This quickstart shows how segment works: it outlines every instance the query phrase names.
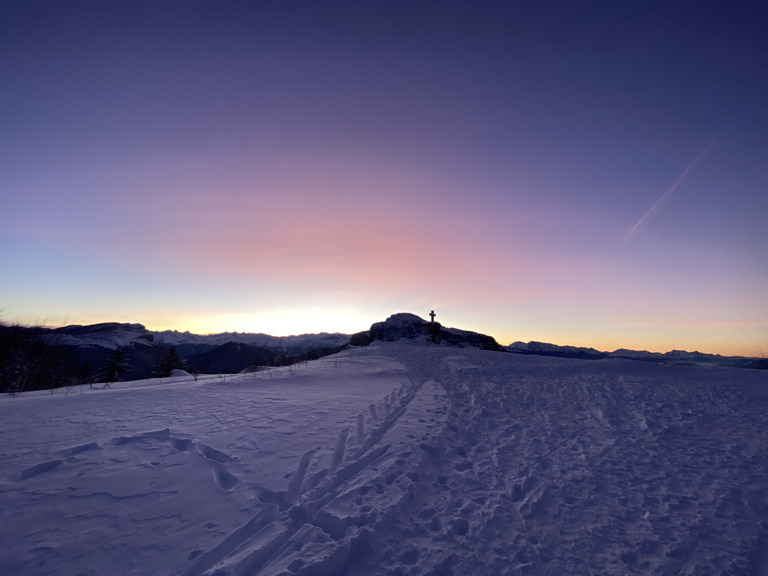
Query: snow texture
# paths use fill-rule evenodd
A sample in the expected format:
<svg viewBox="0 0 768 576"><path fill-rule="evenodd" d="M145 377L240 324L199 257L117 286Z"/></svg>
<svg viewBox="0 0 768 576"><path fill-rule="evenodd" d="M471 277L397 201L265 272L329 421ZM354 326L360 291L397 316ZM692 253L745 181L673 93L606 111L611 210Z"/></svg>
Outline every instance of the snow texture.
<svg viewBox="0 0 768 576"><path fill-rule="evenodd" d="M148 574L190 576L454 575L577 574L768 574L768 372L659 365L618 359L586 360L512 354L401 341L372 344L304 364L232 376L185 376L114 384L108 389L79 388L67 394L28 393L0 398L0 574Z"/></svg>

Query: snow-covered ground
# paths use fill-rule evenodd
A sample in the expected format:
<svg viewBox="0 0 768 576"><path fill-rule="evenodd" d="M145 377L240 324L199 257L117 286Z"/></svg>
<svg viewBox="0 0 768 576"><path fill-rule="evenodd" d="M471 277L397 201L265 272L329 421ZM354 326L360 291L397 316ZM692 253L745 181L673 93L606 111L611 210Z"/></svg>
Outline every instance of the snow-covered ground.
<svg viewBox="0 0 768 576"><path fill-rule="evenodd" d="M186 377L115 384L109 389L78 389L0 397L0 574L342 575L663 574L768 574L768 372L659 365L618 359L582 360L520 355L402 341L355 348L309 363L245 375Z"/></svg>

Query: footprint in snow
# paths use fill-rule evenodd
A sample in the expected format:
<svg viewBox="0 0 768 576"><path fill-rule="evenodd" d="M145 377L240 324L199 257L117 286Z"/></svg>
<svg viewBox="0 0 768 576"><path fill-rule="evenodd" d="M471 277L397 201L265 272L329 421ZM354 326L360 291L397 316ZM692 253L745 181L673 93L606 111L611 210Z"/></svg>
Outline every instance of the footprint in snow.
<svg viewBox="0 0 768 576"><path fill-rule="evenodd" d="M26 469L21 472L18 477L19 480L27 480L43 473L54 469L63 463L63 460L53 460L41 463Z"/></svg>
<svg viewBox="0 0 768 576"><path fill-rule="evenodd" d="M223 452L209 446L199 443L198 448L199 452L207 459L218 463L223 464L230 460L230 456Z"/></svg>
<svg viewBox="0 0 768 576"><path fill-rule="evenodd" d="M222 467L221 468L212 470L214 479L214 481L218 487L224 491L231 491L239 482L238 478L230 473Z"/></svg>

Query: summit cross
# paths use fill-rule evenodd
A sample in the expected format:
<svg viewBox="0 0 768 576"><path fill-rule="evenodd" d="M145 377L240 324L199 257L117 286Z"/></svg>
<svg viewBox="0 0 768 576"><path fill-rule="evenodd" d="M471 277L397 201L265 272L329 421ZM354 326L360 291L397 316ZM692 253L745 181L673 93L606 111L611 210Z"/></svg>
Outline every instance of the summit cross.
<svg viewBox="0 0 768 576"><path fill-rule="evenodd" d="M434 323L434 319L436 314L435 313L433 310L429 314L431 318L431 322Z"/></svg>

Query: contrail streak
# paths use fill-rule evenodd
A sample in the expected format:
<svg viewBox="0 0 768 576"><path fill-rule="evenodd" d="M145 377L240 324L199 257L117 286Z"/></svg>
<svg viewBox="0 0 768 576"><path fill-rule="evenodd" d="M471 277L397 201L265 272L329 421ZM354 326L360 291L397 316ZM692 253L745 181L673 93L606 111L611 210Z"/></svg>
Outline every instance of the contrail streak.
<svg viewBox="0 0 768 576"><path fill-rule="evenodd" d="M685 169L672 185L652 206L638 222L633 227L624 238L623 242L627 242L636 232L650 216L657 212L663 204L679 186L682 183L689 173L696 165L707 153L719 138L716 135L707 145L694 159Z"/></svg>

